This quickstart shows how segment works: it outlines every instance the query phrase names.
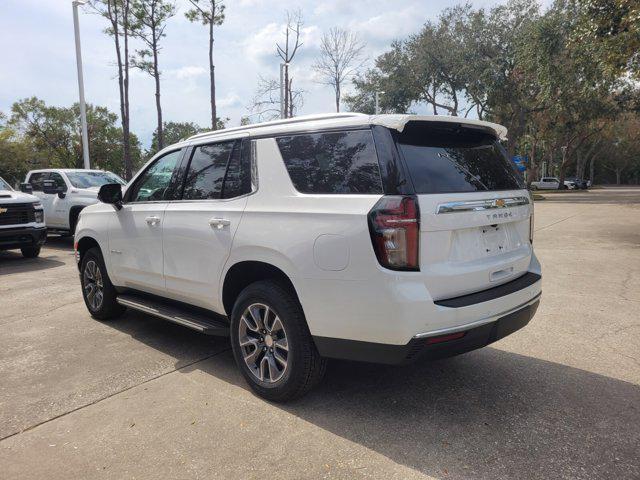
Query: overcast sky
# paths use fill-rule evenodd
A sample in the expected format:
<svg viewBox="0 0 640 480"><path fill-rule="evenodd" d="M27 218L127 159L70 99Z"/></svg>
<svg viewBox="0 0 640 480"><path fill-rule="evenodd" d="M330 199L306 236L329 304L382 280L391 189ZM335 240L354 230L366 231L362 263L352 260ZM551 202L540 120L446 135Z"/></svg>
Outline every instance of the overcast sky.
<svg viewBox="0 0 640 480"><path fill-rule="evenodd" d="M426 20L436 18L442 9L461 2L450 0L324 0L308 1L262 0L228 0L225 23L215 30L215 54L218 115L229 118L228 126L238 125L241 117L248 114L248 107L256 89L259 76L277 78L278 70L275 43L281 39L286 11L301 8L304 19L303 46L295 60L292 74L296 87L306 90L303 114L333 111L333 93L330 87L318 84L310 67L318 53L321 33L335 26L355 30L367 45L366 54L371 60L388 48L392 40L415 33ZM0 0L0 110L7 114L13 101L34 95L53 105L68 106L78 99L71 0ZM209 124L208 56L207 29L199 23L191 24L186 20L187 0L176 0L178 12L168 23L160 57L163 116L166 121L192 121L204 126ZM80 20L85 80L85 94L88 102L106 106L114 112L119 112L114 49L112 39L104 34L105 19L82 10ZM131 81L131 127L147 148L156 122L154 87L150 76L133 70ZM476 6L491 6L495 1L480 0L471 2Z"/></svg>

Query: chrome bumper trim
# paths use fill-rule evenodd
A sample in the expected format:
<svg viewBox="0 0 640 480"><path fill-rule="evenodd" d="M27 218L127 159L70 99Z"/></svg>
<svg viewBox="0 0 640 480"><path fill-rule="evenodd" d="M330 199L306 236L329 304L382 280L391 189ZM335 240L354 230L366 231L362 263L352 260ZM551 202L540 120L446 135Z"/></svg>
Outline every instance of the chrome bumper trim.
<svg viewBox="0 0 640 480"><path fill-rule="evenodd" d="M534 303L540 299L542 292L540 292L533 298L518 306L505 311L467 324L421 333L414 335L413 339L419 339L455 333L462 331L469 330L473 328L481 326L485 324L490 323L500 318L530 305Z"/></svg>

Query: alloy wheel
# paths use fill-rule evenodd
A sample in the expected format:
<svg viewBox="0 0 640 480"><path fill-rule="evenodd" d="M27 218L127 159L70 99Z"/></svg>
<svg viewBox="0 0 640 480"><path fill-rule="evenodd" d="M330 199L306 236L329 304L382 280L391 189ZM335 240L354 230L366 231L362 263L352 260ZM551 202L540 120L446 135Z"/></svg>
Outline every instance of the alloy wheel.
<svg viewBox="0 0 640 480"><path fill-rule="evenodd" d="M88 303L93 311L99 310L102 305L104 297L104 289L103 278L100 269L94 260L90 260L86 263L83 275L84 291Z"/></svg>
<svg viewBox="0 0 640 480"><path fill-rule="evenodd" d="M254 377L264 383L275 383L283 377L288 365L289 349L286 331L282 322L276 312L267 305L259 303L254 303L247 307L240 318L238 336L239 343L244 361Z"/></svg>

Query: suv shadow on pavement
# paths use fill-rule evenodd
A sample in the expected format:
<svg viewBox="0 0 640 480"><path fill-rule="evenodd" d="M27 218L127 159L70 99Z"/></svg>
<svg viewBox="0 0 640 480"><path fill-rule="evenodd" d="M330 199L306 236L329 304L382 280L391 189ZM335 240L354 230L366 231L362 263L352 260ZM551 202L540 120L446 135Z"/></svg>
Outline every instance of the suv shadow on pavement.
<svg viewBox="0 0 640 480"><path fill-rule="evenodd" d="M638 478L637 450L640 443L640 389L637 385L563 365L487 347L464 355L434 362L420 362L404 368L338 361L329 363L330 373L320 387L302 399L285 405L271 404L314 425L379 453L398 463L438 478ZM203 336L189 330L134 312L128 312L125 316L107 324L150 346L174 357L178 371L184 373L199 370L238 387L249 390L236 367L227 339Z"/></svg>

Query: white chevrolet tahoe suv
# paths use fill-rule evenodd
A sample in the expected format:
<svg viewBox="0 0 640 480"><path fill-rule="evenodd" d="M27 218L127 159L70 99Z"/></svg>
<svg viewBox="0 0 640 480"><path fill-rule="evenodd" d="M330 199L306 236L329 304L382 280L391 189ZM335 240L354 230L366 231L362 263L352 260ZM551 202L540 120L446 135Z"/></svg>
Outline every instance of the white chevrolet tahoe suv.
<svg viewBox="0 0 640 480"><path fill-rule="evenodd" d="M24 257L29 258L37 257L40 253L41 246L46 240L46 231L44 221L44 214L42 205L37 197L24 193L15 191L4 179L0 177L0 250L20 249Z"/></svg>
<svg viewBox="0 0 640 480"><path fill-rule="evenodd" d="M487 345L527 325L536 310L541 294L541 269L532 247L533 206L529 193L498 141L507 131L500 125L454 117L344 114L295 118L201 134L160 151L129 183L123 196L118 185L104 185L98 194L103 203L82 210L74 241L85 302L92 316L107 321L129 307L208 334L229 335L237 365L253 390L270 400L283 401L303 394L321 379L328 358L395 364L458 354Z"/></svg>
<svg viewBox="0 0 640 480"><path fill-rule="evenodd" d="M25 179L25 183L21 184L23 191L31 193L39 198L44 206L46 226L49 232L73 235L79 213L84 207L98 202L97 196L99 188L104 184L113 183L125 184L123 179L111 172L98 170L74 169L42 169L28 172Z"/></svg>

